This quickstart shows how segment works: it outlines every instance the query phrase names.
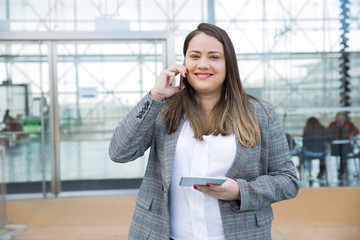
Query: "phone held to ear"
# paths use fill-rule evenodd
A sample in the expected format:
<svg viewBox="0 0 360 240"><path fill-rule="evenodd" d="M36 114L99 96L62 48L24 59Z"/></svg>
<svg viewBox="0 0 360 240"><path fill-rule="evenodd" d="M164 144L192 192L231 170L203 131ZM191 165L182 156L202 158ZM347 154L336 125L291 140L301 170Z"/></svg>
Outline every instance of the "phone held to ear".
<svg viewBox="0 0 360 240"><path fill-rule="evenodd" d="M181 75L180 76L180 81L179 85L181 89L183 85L184 84L184 80L186 80L186 78Z"/></svg>
<svg viewBox="0 0 360 240"><path fill-rule="evenodd" d="M185 76L184 78L182 74L180 74L180 81L179 85L181 89L184 83L184 79L186 81L187 80ZM184 59L183 64L185 67L185 61Z"/></svg>

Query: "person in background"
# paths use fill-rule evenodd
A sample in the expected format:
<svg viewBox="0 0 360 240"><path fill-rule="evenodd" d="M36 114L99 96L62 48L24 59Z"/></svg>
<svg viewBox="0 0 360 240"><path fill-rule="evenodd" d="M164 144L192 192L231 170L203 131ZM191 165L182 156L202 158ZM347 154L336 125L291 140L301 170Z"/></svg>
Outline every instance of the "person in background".
<svg viewBox="0 0 360 240"><path fill-rule="evenodd" d="M303 151L302 155L308 168L309 176L311 176L312 168L312 159L319 159L320 165L319 174L318 172L317 178L323 178L326 172L325 155L325 144L329 139L329 135L326 127L322 125L318 119L314 117L310 117L306 122L303 133Z"/></svg>
<svg viewBox="0 0 360 240"><path fill-rule="evenodd" d="M273 106L246 93L240 80L236 55L232 42L225 31L214 25L202 23L185 38L183 50L185 65L175 64L161 72L154 86L126 116L116 129L109 145L109 156L113 161L123 163L136 160L151 146L146 172L139 190L128 239L191 239L195 240L250 239L271 239L271 225L273 218L271 203L295 197L299 189L299 183L284 132ZM222 185L215 184L197 185L186 187L178 186L181 176L206 177L222 177L227 179ZM182 86L175 86L174 80L177 74L184 77Z"/></svg>
<svg viewBox="0 0 360 240"><path fill-rule="evenodd" d="M5 125L5 127L1 130L6 131L21 131L22 127L22 126L17 119L16 119L10 115L10 110L8 109L7 108L3 117L3 122Z"/></svg>
<svg viewBox="0 0 360 240"><path fill-rule="evenodd" d="M331 122L328 127L329 132L332 140L350 140L359 134L359 129L352 122L348 120L347 115L343 112L338 112L336 115L335 121ZM331 155L336 156L340 156L340 166L338 178L341 180L343 179L347 168L347 155L352 151L352 147L350 142L340 143L333 142L331 146Z"/></svg>

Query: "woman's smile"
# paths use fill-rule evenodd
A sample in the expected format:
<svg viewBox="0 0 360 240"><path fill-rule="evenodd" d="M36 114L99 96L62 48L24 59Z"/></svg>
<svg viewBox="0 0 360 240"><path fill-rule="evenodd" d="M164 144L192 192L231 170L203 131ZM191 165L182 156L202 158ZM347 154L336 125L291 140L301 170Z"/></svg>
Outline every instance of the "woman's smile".
<svg viewBox="0 0 360 240"><path fill-rule="evenodd" d="M206 79L210 78L213 74L207 73L194 73L197 77L197 78L205 80L203 79Z"/></svg>

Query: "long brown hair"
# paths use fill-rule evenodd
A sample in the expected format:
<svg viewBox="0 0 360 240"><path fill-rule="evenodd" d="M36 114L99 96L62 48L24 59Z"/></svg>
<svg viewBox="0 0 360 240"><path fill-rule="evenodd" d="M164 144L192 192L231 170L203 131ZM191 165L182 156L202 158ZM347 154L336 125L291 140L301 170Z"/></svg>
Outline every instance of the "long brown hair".
<svg viewBox="0 0 360 240"><path fill-rule="evenodd" d="M196 90L186 81L184 81L185 88L181 91L168 98L163 109L163 115L168 135L174 133L177 129L181 120L185 115L189 120L194 133L194 137L199 140L203 140L203 135L207 135L212 134L216 135L221 134L225 136L235 132L238 140L244 147L254 147L260 143L260 132L258 124L249 102L249 98L256 99L245 92L240 79L235 51L231 40L226 32L217 26L206 23L200 23L196 29L188 34L184 42L183 53L185 58L190 41L193 37L200 33L204 33L214 37L223 44L226 66L226 75L220 99L211 112L208 119L204 110L196 98Z"/></svg>
<svg viewBox="0 0 360 240"><path fill-rule="evenodd" d="M303 136L305 137L316 136L323 134L325 128L320 122L317 118L313 117L310 117L306 122L306 124L304 130Z"/></svg>

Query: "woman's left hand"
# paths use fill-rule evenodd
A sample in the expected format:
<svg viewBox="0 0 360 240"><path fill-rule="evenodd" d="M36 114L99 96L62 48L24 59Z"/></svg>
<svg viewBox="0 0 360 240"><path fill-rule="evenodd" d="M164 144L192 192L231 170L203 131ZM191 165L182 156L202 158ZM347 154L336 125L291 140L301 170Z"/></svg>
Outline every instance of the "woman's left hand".
<svg viewBox="0 0 360 240"><path fill-rule="evenodd" d="M226 178L226 180L223 184L219 185L215 184L202 185L198 185L194 186L195 189L203 193L221 200L229 200L227 201L234 200L240 200L240 193L238 184L235 180L230 178Z"/></svg>

